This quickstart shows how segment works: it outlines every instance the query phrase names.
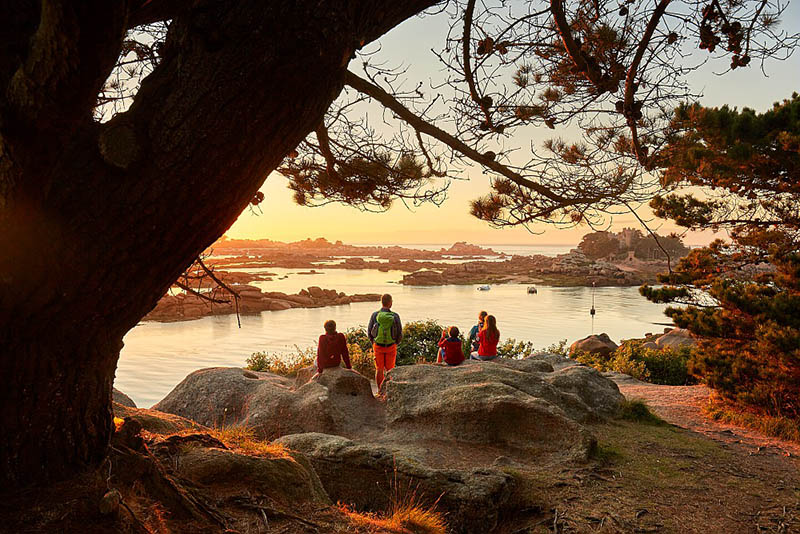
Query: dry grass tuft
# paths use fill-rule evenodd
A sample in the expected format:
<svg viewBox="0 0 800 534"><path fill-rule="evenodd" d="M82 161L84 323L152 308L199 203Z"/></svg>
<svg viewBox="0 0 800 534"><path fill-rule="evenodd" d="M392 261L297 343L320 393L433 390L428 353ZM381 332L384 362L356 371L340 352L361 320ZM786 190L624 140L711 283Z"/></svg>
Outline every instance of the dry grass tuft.
<svg viewBox="0 0 800 534"><path fill-rule="evenodd" d="M266 440L258 438L252 428L235 426L235 427L218 428L211 431L211 435L218 439L231 449L237 452L253 456L276 457L289 457L287 450L283 445L270 442Z"/></svg>
<svg viewBox="0 0 800 534"><path fill-rule="evenodd" d="M195 429L186 429L167 435L153 434L143 430L142 434L145 439L164 439L174 436L185 436L195 434L207 434L219 440L232 451L245 455L276 458L291 458L286 447L257 437L253 428L233 426L202 431Z"/></svg>
<svg viewBox="0 0 800 534"><path fill-rule="evenodd" d="M441 514L438 513L431 509L425 509L419 505L407 504L394 509L388 523L405 529L415 534L446 534L446 524Z"/></svg>
<svg viewBox="0 0 800 534"><path fill-rule="evenodd" d="M419 505L404 505L400 507L394 507L390 515L386 517L376 514L356 511L340 503L340 508L352 525L374 533L389 532L400 534L446 534L446 524L442 516L433 510L424 508Z"/></svg>
<svg viewBox="0 0 800 534"><path fill-rule="evenodd" d="M800 442L800 422L791 418L771 416L750 412L723 402L710 402L705 411L712 419L726 423L755 430L765 435L789 441Z"/></svg>

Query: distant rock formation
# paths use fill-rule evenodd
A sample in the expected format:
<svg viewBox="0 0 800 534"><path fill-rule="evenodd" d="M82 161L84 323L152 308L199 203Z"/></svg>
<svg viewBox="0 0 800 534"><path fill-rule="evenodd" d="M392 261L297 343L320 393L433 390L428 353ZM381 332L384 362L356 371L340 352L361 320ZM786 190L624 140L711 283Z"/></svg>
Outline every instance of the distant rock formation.
<svg viewBox="0 0 800 534"><path fill-rule="evenodd" d="M461 256L502 255L489 248L485 248L475 245L469 244L464 241L454 243L449 249L441 248L440 253L447 255Z"/></svg>
<svg viewBox="0 0 800 534"><path fill-rule="evenodd" d="M329 289L313 286L296 294L288 294L280 292L263 292L255 286L238 284L231 287L239 293L239 312L245 314L266 311L277 311L295 308L310 308L349 304L355 302L375 302L380 300L381 294L364 294L348 295ZM175 295L166 295L160 299L157 305L143 320L160 321L172 321L189 320L211 315L235 314L236 308L233 295L218 291L215 296L219 300L225 299L229 302L209 302L194 294L182 293Z"/></svg>
<svg viewBox="0 0 800 534"><path fill-rule="evenodd" d="M418 286L434 286L443 285L447 283L440 272L431 270L422 270L406 275L404 275L401 283L405 285Z"/></svg>

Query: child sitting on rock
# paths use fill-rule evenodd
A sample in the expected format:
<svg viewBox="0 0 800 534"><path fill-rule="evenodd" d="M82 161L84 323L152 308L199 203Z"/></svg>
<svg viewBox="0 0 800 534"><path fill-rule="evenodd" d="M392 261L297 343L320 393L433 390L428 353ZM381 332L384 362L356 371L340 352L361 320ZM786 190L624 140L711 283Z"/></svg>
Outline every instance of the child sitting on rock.
<svg viewBox="0 0 800 534"><path fill-rule="evenodd" d="M324 369L339 367L343 359L347 370L352 368L350 360L345 335L336 331L336 324L334 320L329 320L324 323L325 334L319 336L316 364L318 373L322 373Z"/></svg>
<svg viewBox="0 0 800 534"><path fill-rule="evenodd" d="M445 362L448 366L455 366L460 364L465 360L462 348L462 343L459 337L459 330L457 326L452 326L447 330L443 330L442 335L438 343L439 349L438 354L437 363Z"/></svg>

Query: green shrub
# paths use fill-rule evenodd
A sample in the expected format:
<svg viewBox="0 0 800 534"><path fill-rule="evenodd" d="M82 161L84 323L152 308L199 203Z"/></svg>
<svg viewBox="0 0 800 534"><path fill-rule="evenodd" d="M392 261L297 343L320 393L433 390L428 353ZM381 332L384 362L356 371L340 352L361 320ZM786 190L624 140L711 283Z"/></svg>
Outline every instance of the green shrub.
<svg viewBox="0 0 800 534"><path fill-rule="evenodd" d="M611 356L606 370L613 371L629 375L641 381L651 381L651 375L647 367L645 362L637 358L637 355L623 350L617 350Z"/></svg>
<svg viewBox="0 0 800 534"><path fill-rule="evenodd" d="M513 338L509 338L502 343L499 343L497 347L497 352L498 356L507 358L520 359L530 356L535 350L531 341L521 341L517 342L517 340Z"/></svg>
<svg viewBox="0 0 800 534"><path fill-rule="evenodd" d="M408 365L421 362L435 362L437 357L438 345L442 332L446 327L433 319L409 322L403 326L403 340L398 344L397 365ZM509 358L525 358L537 352L531 341L520 341L510 338L497 345L498 356ZM348 344L351 349L351 360L354 351L351 346L357 346L360 350L360 356L366 360L373 357L372 346L364 326L349 328L345 333ZM547 347L544 352L567 355L566 340ZM459 337L462 341L462 347L465 357L469 359L470 347L466 334L471 326L461 330ZM374 361L370 361L370 365L374 374ZM366 369L362 374L369 375ZM357 364L353 363L354 369Z"/></svg>
<svg viewBox="0 0 800 534"><path fill-rule="evenodd" d="M295 346L296 353L290 354L272 354L264 352L253 353L246 361L248 370L270 372L284 376L294 376L302 368L316 364L316 348L310 347L303 349ZM372 350L364 351L358 343L348 343L348 350L352 368L367 378L373 378L375 374L375 364Z"/></svg>
<svg viewBox="0 0 800 534"><path fill-rule="evenodd" d="M637 379L663 385L683 385L692 384L696 382L689 370L689 363L693 353L691 348L685 347L677 349L651 349L642 347L643 340L628 340L623 342L615 352L609 355L604 355L584 353L576 353L572 357L580 362L593 367L601 371L614 371L631 375Z"/></svg>
<svg viewBox="0 0 800 534"><path fill-rule="evenodd" d="M345 333L346 340L348 345L354 344L359 346L362 352L372 352L372 344L370 341L364 326L360 326L358 327L350 327Z"/></svg>
<svg viewBox="0 0 800 534"><path fill-rule="evenodd" d="M294 376L300 369L316 363L316 349L312 347L301 349L297 346L294 346L297 352L293 354L271 354L264 352L257 352L252 354L246 361L248 370L270 372L284 376Z"/></svg>
<svg viewBox="0 0 800 534"><path fill-rule="evenodd" d="M357 372L370 379L374 377L376 372L374 356L371 349L366 351L358 344L354 343L349 343L348 346L349 355L352 367Z"/></svg>
<svg viewBox="0 0 800 534"><path fill-rule="evenodd" d="M560 355L567 357L569 356L569 349L567 345L567 339L563 339L556 343L550 345L540 352L550 353Z"/></svg>
<svg viewBox="0 0 800 534"><path fill-rule="evenodd" d="M436 321L430 320L407 322L403 327L403 338L397 348L397 365L408 365L424 361L435 362L438 350L438 344L444 327ZM358 345L364 357L373 357L372 345L366 331L366 327L361 326L348 329L346 335L348 345Z"/></svg>
<svg viewBox="0 0 800 534"><path fill-rule="evenodd" d="M575 351L571 357L578 362L594 368L602 372L609 371L610 369L610 364L611 356L607 355L604 355L582 351Z"/></svg>
<svg viewBox="0 0 800 534"><path fill-rule="evenodd" d="M436 321L430 320L408 322L403 328L403 340L398 344L397 351L397 365L408 365L424 361L431 362L435 362L438 350L438 342L441 338L444 327Z"/></svg>

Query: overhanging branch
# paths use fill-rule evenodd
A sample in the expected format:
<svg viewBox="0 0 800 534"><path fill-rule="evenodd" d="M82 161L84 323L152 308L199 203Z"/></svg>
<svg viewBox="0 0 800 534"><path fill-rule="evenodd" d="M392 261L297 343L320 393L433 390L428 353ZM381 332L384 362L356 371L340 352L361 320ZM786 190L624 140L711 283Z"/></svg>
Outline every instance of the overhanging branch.
<svg viewBox="0 0 800 534"><path fill-rule="evenodd" d="M657 6L654 10L643 35L640 40L634 57L628 70L626 77L624 100L624 111L627 123L632 135L632 144L638 160L646 169L650 170L652 158L648 156L646 149L642 146L638 134L634 97L637 73L643 57L655 31L671 0L660 0Z"/></svg>
<svg viewBox="0 0 800 534"><path fill-rule="evenodd" d="M470 159L522 186L526 187L557 203L564 205L570 205L580 202L588 202L593 199L571 199L558 194L540 184L526 178L504 165L481 153L450 134L419 117L383 89L347 70L345 77L345 84L360 92L373 98L396 114L401 119L419 132L434 138Z"/></svg>

